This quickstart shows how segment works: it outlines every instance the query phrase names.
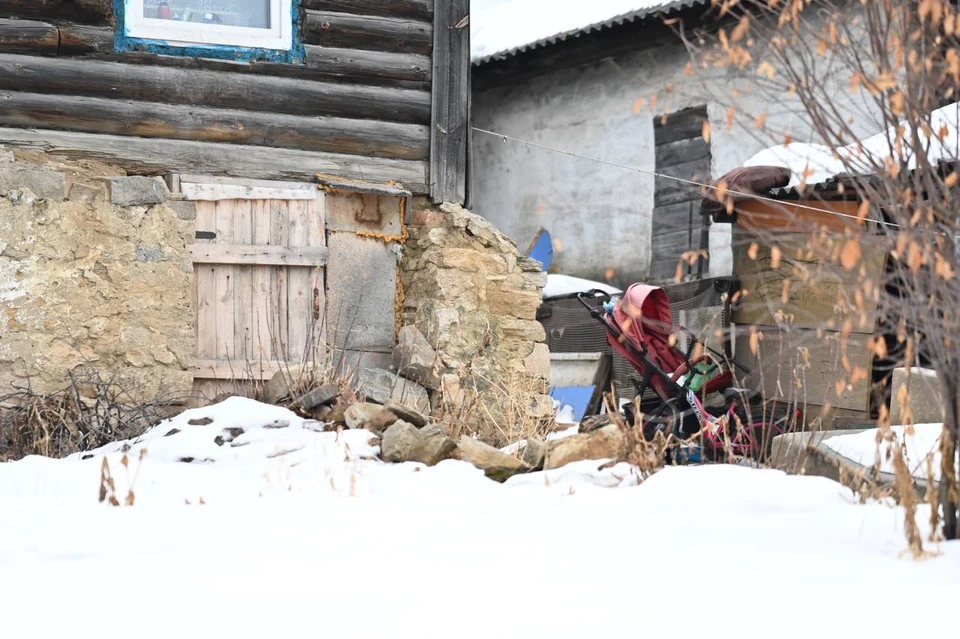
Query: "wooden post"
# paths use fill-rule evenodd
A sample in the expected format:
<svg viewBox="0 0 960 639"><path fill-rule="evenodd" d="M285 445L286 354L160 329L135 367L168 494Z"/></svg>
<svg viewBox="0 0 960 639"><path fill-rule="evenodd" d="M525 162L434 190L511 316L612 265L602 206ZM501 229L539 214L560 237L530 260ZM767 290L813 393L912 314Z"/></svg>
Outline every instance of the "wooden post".
<svg viewBox="0 0 960 639"><path fill-rule="evenodd" d="M430 175L430 193L434 202L450 202L464 205L467 200L467 183L468 147L470 124L470 39L469 16L470 0L446 0L435 5L434 28Z"/></svg>

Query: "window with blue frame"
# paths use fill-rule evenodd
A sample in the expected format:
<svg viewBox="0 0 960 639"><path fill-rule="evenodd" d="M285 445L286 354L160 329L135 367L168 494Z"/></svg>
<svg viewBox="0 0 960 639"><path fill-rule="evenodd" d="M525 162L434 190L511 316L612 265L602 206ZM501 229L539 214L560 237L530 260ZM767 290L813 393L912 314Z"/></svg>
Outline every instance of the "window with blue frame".
<svg viewBox="0 0 960 639"><path fill-rule="evenodd" d="M264 59L293 62L299 61L295 16L297 12L296 0L118 0L122 22L117 34L118 50L144 50L163 53L237 59Z"/></svg>

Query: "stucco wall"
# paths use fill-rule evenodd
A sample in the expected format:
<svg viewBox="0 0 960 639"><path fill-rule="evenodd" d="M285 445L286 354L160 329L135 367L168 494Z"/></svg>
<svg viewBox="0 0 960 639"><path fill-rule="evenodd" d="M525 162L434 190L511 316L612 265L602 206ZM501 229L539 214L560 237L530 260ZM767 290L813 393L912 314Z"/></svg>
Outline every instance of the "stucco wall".
<svg viewBox="0 0 960 639"><path fill-rule="evenodd" d="M101 371L121 384L134 398L153 399L159 394L190 392L192 377L187 367L194 348L194 329L190 293L192 267L184 252L194 233L194 210L189 202L167 201L162 181L145 178L126 178L117 168L95 162L64 163L38 153L4 151L0 153L0 354L0 394L29 385L36 393L58 390L69 382L69 373L85 368ZM112 203L123 199L139 202L123 206Z"/></svg>
<svg viewBox="0 0 960 639"><path fill-rule="evenodd" d="M758 151L783 140L788 133L798 142L811 139L799 105L762 95L751 82L714 69L688 77L683 72L691 57L679 42L674 46L656 48L574 69L558 70L515 85L475 91L473 98L474 127L649 171L655 169L653 116L647 107L635 115L632 108L639 98L660 94L660 106L672 111L707 104L712 127L712 172L715 179ZM614 283L623 286L646 276L650 255L654 177L525 145L478 132L474 133L474 209L505 232L525 250L541 225L559 242L552 271L602 280L609 266L618 271ZM857 118L853 127L858 136L875 133L879 127L849 88L849 78L824 77L839 104ZM711 228L711 275L730 274L729 225ZM728 106L752 117L767 110L769 137L758 134L753 127L724 130ZM736 99L728 98L736 87L740 92ZM672 92L667 96L663 89L672 84ZM484 69L473 69L481 77Z"/></svg>

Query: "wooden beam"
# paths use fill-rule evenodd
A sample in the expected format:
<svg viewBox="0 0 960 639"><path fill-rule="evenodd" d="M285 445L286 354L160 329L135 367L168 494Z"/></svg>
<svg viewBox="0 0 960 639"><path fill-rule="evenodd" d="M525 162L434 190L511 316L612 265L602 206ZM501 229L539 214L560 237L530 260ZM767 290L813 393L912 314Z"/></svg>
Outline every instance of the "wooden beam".
<svg viewBox="0 0 960 639"><path fill-rule="evenodd" d="M302 0L302 6L307 9L348 13L373 16L402 18L425 21L432 21L434 10L434 0Z"/></svg>
<svg viewBox="0 0 960 639"><path fill-rule="evenodd" d="M274 360L233 361L229 360L203 359L194 359L191 364L190 369L195 379L241 380L262 379L269 379L276 373L282 371L288 371L299 365L299 362L289 362Z"/></svg>
<svg viewBox="0 0 960 639"><path fill-rule="evenodd" d="M59 47L59 32L57 26L44 22L1 18L0 23L0 50L5 52L38 55L57 55Z"/></svg>
<svg viewBox="0 0 960 639"><path fill-rule="evenodd" d="M327 247L294 247L278 245L254 245L215 243L187 244L186 254L194 263L213 264L288 266L299 266L312 267L325 265L328 257Z"/></svg>
<svg viewBox="0 0 960 639"><path fill-rule="evenodd" d="M373 181L398 181L415 194L425 194L427 165L424 161L398 160L254 146L158 139L133 138L126 136L104 135L37 129L0 128L0 144L36 149L73 158L91 159L95 158L119 165L130 173L153 175L171 172L207 173L217 175L272 180L313 181L317 172Z"/></svg>
<svg viewBox="0 0 960 639"><path fill-rule="evenodd" d="M467 168L469 152L468 146L470 123L471 86L470 79L470 29L468 23L470 0L449 0L436 7L434 28L433 91L433 108L431 132L430 176L431 196L435 202L451 202L462 204L467 200Z"/></svg>
<svg viewBox="0 0 960 639"><path fill-rule="evenodd" d="M325 191L334 192L338 191L395 197L408 197L413 194L402 185L395 182L384 184L376 184L361 180L354 180L321 174L316 174L317 184Z"/></svg>
<svg viewBox="0 0 960 639"><path fill-rule="evenodd" d="M48 20L56 22L76 22L86 24L108 24L113 16L113 0L0 0L0 14L10 17Z"/></svg>
<svg viewBox="0 0 960 639"><path fill-rule="evenodd" d="M161 67L149 68L111 62L80 59L50 58L3 54L0 58L0 90L22 90L25 86L38 93L174 103L202 107L223 108L309 116L322 115L426 124L430 117L430 96L428 92L317 82L305 83L290 79L247 74Z"/></svg>
<svg viewBox="0 0 960 639"><path fill-rule="evenodd" d="M196 108L188 106L45 94L10 92L0 95L0 126L32 127L157 138L230 143L424 161L427 157L430 133L427 126L332 117L310 117L262 112Z"/></svg>
<svg viewBox="0 0 960 639"><path fill-rule="evenodd" d="M304 28L304 43L331 47L348 48L429 55L433 46L432 25L428 22L373 16L363 16L345 13L321 11L307 11Z"/></svg>
<svg viewBox="0 0 960 639"><path fill-rule="evenodd" d="M271 199L288 200L312 200L320 196L320 192L316 185L303 185L308 188L287 188L248 186L241 184L206 183L187 183L181 182L180 191L187 200L198 201L245 200L267 200Z"/></svg>

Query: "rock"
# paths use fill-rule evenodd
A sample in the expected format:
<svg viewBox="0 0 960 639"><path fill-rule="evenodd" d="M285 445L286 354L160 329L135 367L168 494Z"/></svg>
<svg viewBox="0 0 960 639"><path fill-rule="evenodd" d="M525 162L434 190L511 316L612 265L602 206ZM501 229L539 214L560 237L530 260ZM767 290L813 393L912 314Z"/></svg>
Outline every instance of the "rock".
<svg viewBox="0 0 960 639"><path fill-rule="evenodd" d="M269 404L276 404L282 400L291 398L291 395L297 391L301 384L303 377L313 372L313 368L310 364L306 366L291 366L276 372L264 386L262 393L262 402Z"/></svg>
<svg viewBox="0 0 960 639"><path fill-rule="evenodd" d="M892 423L898 425L906 423L908 416L912 418L912 423L935 423L943 421L942 403L938 377L934 370L912 366L909 377L904 367L893 368L891 392L890 418ZM906 391L901 390L904 386L908 387ZM900 400L907 399L906 403Z"/></svg>
<svg viewBox="0 0 960 639"><path fill-rule="evenodd" d="M32 168L18 167L14 166L0 167L0 191L6 192L17 190L29 189L37 198L59 201L65 200L66 192L66 178L64 173L41 168Z"/></svg>
<svg viewBox="0 0 960 639"><path fill-rule="evenodd" d="M169 192L165 183L162 178L158 177L153 178L140 176L132 176L130 177L114 177L110 179L110 194L112 203L121 206L131 206L161 203L165 201Z"/></svg>
<svg viewBox="0 0 960 639"><path fill-rule="evenodd" d="M231 442L244 433L244 429L233 427L231 428L226 428L214 439L214 443L219 446L223 446L223 444Z"/></svg>
<svg viewBox="0 0 960 639"><path fill-rule="evenodd" d="M484 471L486 476L496 481L502 482L517 474L525 472L528 468L520 459L471 437L464 436L460 440L451 455L452 458L467 462Z"/></svg>
<svg viewBox="0 0 960 639"><path fill-rule="evenodd" d="M417 462L432 466L447 458L456 447L455 443L448 437L439 426L433 425L420 430L408 422L399 419L383 433L381 445L381 455L384 460L397 463L408 462Z"/></svg>
<svg viewBox="0 0 960 639"><path fill-rule="evenodd" d="M166 204L169 208L174 211L178 219L187 221L196 219L196 203L192 201L176 200L166 202Z"/></svg>
<svg viewBox="0 0 960 639"><path fill-rule="evenodd" d="M538 343L534 345L534 350L524 361L525 373L538 378L549 379L550 375L550 353L548 344Z"/></svg>
<svg viewBox="0 0 960 639"><path fill-rule="evenodd" d="M67 196L68 200L82 202L89 204L93 204L99 199L105 199L105 189L82 183L73 183L70 188Z"/></svg>
<svg viewBox="0 0 960 639"><path fill-rule="evenodd" d="M627 442L625 433L615 424L610 424L590 433L576 435L552 441L548 444L544 465L545 470L556 469L574 461L607 459L618 460L625 458L627 450Z"/></svg>
<svg viewBox="0 0 960 639"><path fill-rule="evenodd" d="M380 412L384 410L384 407L378 404L363 402L357 402L346 408L343 415L345 424L352 429L363 428L367 422Z"/></svg>
<svg viewBox="0 0 960 639"><path fill-rule="evenodd" d="M374 433L378 434L383 432L387 428L393 424L399 419L397 415L391 411L381 407L381 410L374 414L362 427Z"/></svg>
<svg viewBox="0 0 960 639"><path fill-rule="evenodd" d="M547 444L540 440L533 438L527 438L524 442L522 448L521 460L525 466L531 470L539 470L543 468L547 449Z"/></svg>
<svg viewBox="0 0 960 639"><path fill-rule="evenodd" d="M360 370L357 391L369 399L382 404L390 400L402 403L418 410L429 410L429 403L428 394L425 388L416 382L397 377L397 375L385 369L374 368Z"/></svg>
<svg viewBox="0 0 960 639"><path fill-rule="evenodd" d="M605 414L588 416L580 422L578 429L580 433L587 433L595 431L610 424L611 422L609 415Z"/></svg>
<svg viewBox="0 0 960 639"><path fill-rule="evenodd" d="M429 419L420 412L394 401L387 401L384 407L400 418L409 422L416 426L421 428L427 425Z"/></svg>
<svg viewBox="0 0 960 639"><path fill-rule="evenodd" d="M306 410L310 410L318 406L330 403L338 397L340 393L338 385L334 384L329 384L314 389L297 399L295 403L302 408Z"/></svg>
<svg viewBox="0 0 960 639"><path fill-rule="evenodd" d="M208 417L202 417L200 418L194 418L187 421L189 425L201 426L208 425L213 423L213 419Z"/></svg>
<svg viewBox="0 0 960 639"><path fill-rule="evenodd" d="M415 326L404 326L399 332L397 344L393 350L393 365L400 374L406 378L419 383L429 389L435 390L439 388L440 379L435 370L437 362L437 354L423 335Z"/></svg>
<svg viewBox="0 0 960 639"><path fill-rule="evenodd" d="M418 452L421 462L431 466L436 464L448 458L452 452L456 447L456 443L450 438L446 434L438 424L431 424L420 429L423 442Z"/></svg>

